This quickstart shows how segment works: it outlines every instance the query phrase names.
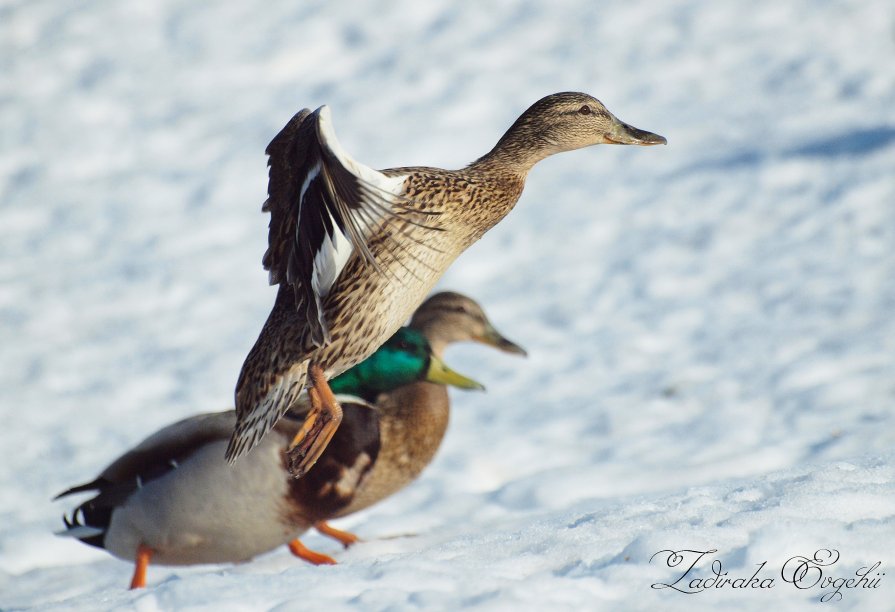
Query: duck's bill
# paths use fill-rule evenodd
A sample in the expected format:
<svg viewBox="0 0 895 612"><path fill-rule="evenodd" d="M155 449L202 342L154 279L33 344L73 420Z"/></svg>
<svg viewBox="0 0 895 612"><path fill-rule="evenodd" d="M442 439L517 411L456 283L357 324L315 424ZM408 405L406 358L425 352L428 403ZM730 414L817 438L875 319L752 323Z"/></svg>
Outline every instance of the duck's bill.
<svg viewBox="0 0 895 612"><path fill-rule="evenodd" d="M473 338L478 342L495 348L504 352L523 356L527 356L527 351L517 344L511 341L498 332L493 326L489 326L483 335Z"/></svg>
<svg viewBox="0 0 895 612"><path fill-rule="evenodd" d="M650 146L652 145L667 144L667 139L660 135L636 128L616 119L616 121L609 133L604 136L605 142L609 144Z"/></svg>
<svg viewBox="0 0 895 612"><path fill-rule="evenodd" d="M479 383L449 368L443 361L432 355L430 359L430 362L425 381L452 386L464 389L484 390L486 388Z"/></svg>

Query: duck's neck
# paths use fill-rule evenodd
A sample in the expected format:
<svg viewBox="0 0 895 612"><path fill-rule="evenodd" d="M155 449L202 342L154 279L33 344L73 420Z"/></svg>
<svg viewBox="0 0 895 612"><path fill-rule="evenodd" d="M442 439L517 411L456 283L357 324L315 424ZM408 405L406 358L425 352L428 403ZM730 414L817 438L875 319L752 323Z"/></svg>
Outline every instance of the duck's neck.
<svg viewBox="0 0 895 612"><path fill-rule="evenodd" d="M524 178L536 163L561 150L559 144L550 139L543 129L534 126L526 115L522 115L501 138L491 151L471 164L468 168L489 172L510 172Z"/></svg>
<svg viewBox="0 0 895 612"><path fill-rule="evenodd" d="M350 394L361 398L369 402L374 402L379 394L412 381L413 379L406 381L402 379L397 382L393 380L392 373L379 371L366 361L357 365L329 381L330 389L336 394Z"/></svg>
<svg viewBox="0 0 895 612"><path fill-rule="evenodd" d="M425 357L400 351L392 351L380 349L373 356L330 380L329 385L332 391L337 394L342 393L354 395L370 402L374 402L379 394L416 381L424 377L428 362Z"/></svg>
<svg viewBox="0 0 895 612"><path fill-rule="evenodd" d="M425 337L429 343L432 354L439 358L443 358L446 347L453 342L466 338L457 338L450 330L439 324L438 319L429 319L422 321L412 320L409 327L418 331Z"/></svg>

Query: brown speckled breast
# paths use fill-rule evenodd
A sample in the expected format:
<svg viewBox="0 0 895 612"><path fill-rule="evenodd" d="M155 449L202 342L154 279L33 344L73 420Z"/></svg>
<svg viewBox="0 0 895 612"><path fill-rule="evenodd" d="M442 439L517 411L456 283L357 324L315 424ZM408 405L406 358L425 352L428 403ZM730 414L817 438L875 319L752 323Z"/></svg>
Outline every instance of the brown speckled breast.
<svg viewBox="0 0 895 612"><path fill-rule="evenodd" d="M384 273L376 273L359 256L351 259L323 305L331 330L332 344L314 351L313 361L323 366L329 378L351 367L371 354L407 320L451 264L461 253L504 217L513 207L521 194L525 180L515 175L490 175L419 168L386 170L389 175L410 173L405 187L406 197L421 211L438 214L422 216L418 220L423 226L407 222L396 225L394 219L370 241L370 248Z"/></svg>

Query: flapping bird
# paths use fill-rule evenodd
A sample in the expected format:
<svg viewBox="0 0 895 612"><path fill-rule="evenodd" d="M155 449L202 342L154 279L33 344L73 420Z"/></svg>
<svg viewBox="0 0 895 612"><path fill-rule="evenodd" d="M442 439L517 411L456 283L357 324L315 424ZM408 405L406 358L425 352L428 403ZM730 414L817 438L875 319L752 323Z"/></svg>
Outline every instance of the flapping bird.
<svg viewBox="0 0 895 612"><path fill-rule="evenodd" d="M406 167L377 171L353 159L336 140L328 107L299 111L268 146L269 171L268 198L262 209L271 213L268 248L262 260L272 283L279 286L274 306L239 374L235 395L237 423L225 455L231 463L257 445L307 387L313 408L290 446L293 474L300 477L316 461L341 422L342 411L326 382L368 356L404 323L456 257L508 214L522 193L527 174L537 162L553 154L599 144L653 145L667 143L664 137L629 126L609 112L601 102L585 93L565 92L545 96L521 114L490 152L458 171L426 167Z"/></svg>

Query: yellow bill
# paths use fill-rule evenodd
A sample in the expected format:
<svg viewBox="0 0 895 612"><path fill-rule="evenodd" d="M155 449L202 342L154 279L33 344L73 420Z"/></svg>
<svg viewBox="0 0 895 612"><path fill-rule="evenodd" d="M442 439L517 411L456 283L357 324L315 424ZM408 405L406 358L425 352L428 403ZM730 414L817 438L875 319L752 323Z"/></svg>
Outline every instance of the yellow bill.
<svg viewBox="0 0 895 612"><path fill-rule="evenodd" d="M430 357L430 363L425 380L435 383L454 386L463 389L485 390L485 386L449 368L444 362L432 354Z"/></svg>

